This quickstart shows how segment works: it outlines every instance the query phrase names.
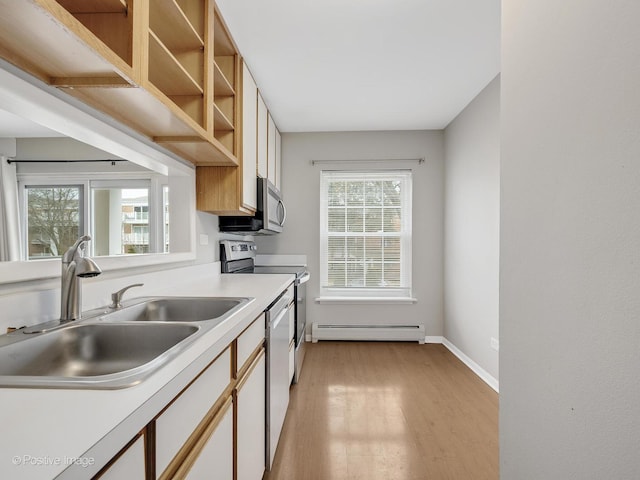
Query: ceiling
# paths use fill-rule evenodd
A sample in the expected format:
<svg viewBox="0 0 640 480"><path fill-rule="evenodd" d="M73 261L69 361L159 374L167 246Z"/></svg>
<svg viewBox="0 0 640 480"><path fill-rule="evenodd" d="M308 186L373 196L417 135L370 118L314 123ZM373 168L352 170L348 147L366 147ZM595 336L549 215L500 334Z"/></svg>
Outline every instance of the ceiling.
<svg viewBox="0 0 640 480"><path fill-rule="evenodd" d="M216 0L221 12L260 89L276 123L282 132L442 129L500 72L500 0L270 0Z"/></svg>

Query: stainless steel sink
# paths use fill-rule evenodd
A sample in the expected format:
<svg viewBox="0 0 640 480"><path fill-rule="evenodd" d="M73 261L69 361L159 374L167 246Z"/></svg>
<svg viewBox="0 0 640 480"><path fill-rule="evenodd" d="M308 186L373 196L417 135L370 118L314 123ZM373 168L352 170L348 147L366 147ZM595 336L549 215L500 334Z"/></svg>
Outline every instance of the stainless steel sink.
<svg viewBox="0 0 640 480"><path fill-rule="evenodd" d="M107 314L101 318L105 321L140 321L163 322L212 322L219 323L230 316L250 300L249 298L235 297L160 297L145 299L141 302L123 308Z"/></svg>
<svg viewBox="0 0 640 480"><path fill-rule="evenodd" d="M232 297L147 297L132 300L122 308L105 312L104 308L89 312L80 321L63 323L52 321L0 336L0 387L81 388L108 389L129 387L139 383L177 354L181 352L195 339L223 322L250 302L252 298Z"/></svg>
<svg viewBox="0 0 640 480"><path fill-rule="evenodd" d="M79 323L38 335L26 335L28 340L15 342L0 348L0 386L63 388L121 388L137 384L185 346L186 341L200 330L200 326L184 324L138 324L116 323L85 324Z"/></svg>

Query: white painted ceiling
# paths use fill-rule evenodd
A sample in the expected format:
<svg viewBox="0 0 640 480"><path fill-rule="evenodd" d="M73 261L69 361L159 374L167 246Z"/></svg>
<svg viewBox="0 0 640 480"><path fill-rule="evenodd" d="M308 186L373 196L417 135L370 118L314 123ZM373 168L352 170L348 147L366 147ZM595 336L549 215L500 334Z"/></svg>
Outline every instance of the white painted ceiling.
<svg viewBox="0 0 640 480"><path fill-rule="evenodd" d="M216 0L221 12L264 97L276 123L282 132L441 129L445 127L500 71L500 0Z"/></svg>

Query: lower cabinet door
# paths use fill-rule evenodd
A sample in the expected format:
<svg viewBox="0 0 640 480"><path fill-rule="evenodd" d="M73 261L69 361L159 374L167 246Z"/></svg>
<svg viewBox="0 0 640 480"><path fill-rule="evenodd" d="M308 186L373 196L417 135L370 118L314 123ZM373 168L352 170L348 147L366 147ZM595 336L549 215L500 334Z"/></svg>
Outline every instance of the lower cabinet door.
<svg viewBox="0 0 640 480"><path fill-rule="evenodd" d="M211 426L204 434L201 442L195 446L191 456L184 461L183 468L178 471L174 478L185 478L189 480L233 480L233 412L231 399L224 405L219 413L212 421Z"/></svg>
<svg viewBox="0 0 640 480"><path fill-rule="evenodd" d="M237 390L237 480L261 480L265 470L265 385L266 369L264 350L255 360Z"/></svg>
<svg viewBox="0 0 640 480"><path fill-rule="evenodd" d="M142 434L136 441L111 464L109 468L95 478L101 480L120 480L124 479L141 480L145 480L145 460L144 437Z"/></svg>

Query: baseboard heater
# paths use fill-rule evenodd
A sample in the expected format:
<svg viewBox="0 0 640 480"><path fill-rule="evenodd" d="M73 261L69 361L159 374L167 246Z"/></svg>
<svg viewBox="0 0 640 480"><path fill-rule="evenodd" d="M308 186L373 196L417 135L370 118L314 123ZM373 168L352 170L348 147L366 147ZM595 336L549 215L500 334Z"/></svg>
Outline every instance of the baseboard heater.
<svg viewBox="0 0 640 480"><path fill-rule="evenodd" d="M425 342L425 329L424 325L336 325L312 323L312 342L315 343L321 340L349 340L372 341L416 341L422 344Z"/></svg>

